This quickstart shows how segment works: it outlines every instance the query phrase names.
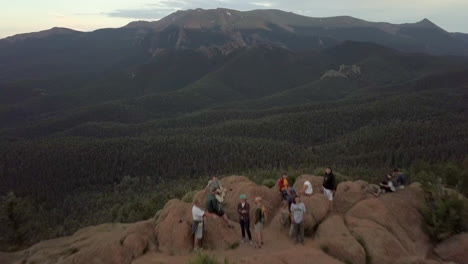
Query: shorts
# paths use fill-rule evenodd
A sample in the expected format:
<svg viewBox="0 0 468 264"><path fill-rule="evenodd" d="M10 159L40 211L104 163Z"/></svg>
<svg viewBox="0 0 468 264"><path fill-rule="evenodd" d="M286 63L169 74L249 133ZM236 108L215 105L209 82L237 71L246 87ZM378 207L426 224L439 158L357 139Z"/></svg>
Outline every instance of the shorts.
<svg viewBox="0 0 468 264"><path fill-rule="evenodd" d="M201 239L202 238L203 230L203 222L201 221L193 221L192 226L192 233L197 239Z"/></svg>
<svg viewBox="0 0 468 264"><path fill-rule="evenodd" d="M333 201L333 191L325 188L323 188L325 197L330 201Z"/></svg>
<svg viewBox="0 0 468 264"><path fill-rule="evenodd" d="M256 233L259 233L263 231L263 223L259 222L254 225L254 229Z"/></svg>

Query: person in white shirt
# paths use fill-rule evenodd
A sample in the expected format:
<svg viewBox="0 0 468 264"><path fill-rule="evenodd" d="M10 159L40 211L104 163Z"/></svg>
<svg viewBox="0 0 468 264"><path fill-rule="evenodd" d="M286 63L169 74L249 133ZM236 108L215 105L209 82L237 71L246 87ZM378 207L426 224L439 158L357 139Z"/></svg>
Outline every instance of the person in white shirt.
<svg viewBox="0 0 468 264"><path fill-rule="evenodd" d="M311 196L313 193L313 189L312 185L310 181L306 180L303 185L302 195L309 196Z"/></svg>
<svg viewBox="0 0 468 264"><path fill-rule="evenodd" d="M201 240L203 236L203 222L204 218L211 215L214 217L216 216L207 212L200 208L200 202L197 198L194 202L192 209L193 222L192 225L192 233L194 236L194 251L198 251L199 249L199 243Z"/></svg>

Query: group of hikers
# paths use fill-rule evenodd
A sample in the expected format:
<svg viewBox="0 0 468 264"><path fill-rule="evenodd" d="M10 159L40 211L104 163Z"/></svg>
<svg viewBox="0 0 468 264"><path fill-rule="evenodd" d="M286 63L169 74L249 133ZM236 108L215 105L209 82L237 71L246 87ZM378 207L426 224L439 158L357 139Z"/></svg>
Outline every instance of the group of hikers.
<svg viewBox="0 0 468 264"><path fill-rule="evenodd" d="M301 201L301 197L311 196L314 190L311 181L305 180L301 189L296 192L290 183L287 173L285 171L277 183L278 189L284 206L283 209L287 214L290 225L289 236L295 238L296 243L304 244L304 216L306 212L306 205ZM196 199L192 208L193 221L192 228L192 232L194 236L194 251L198 251L200 242L203 237L203 221L205 217L219 217L223 219L226 225L230 228L235 228L230 223L228 218L222 207L226 202L226 194L227 190L223 188L217 176L213 176L204 190L207 192L206 201L206 210L201 209L201 201ZM266 209L262 202L262 197L256 197L253 199L255 211L254 212L254 229L256 236L256 243L253 242L250 227L250 205L245 194L241 194L239 198L237 209L241 231L241 244L247 242L246 235L248 239L248 243L256 248L261 248L263 244L263 226L267 217ZM396 191L399 188L404 188L406 181L406 177L400 170L396 169L392 172L387 174L385 179L373 194L377 196L383 193ZM322 185L323 193L326 198L331 202L333 199L337 185L336 178L331 168L326 168Z"/></svg>

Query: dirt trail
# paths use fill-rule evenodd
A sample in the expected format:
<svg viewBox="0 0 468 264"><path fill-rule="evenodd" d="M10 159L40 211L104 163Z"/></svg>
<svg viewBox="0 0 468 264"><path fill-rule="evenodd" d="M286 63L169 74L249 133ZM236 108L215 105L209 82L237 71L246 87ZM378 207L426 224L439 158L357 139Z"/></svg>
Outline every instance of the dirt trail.
<svg viewBox="0 0 468 264"><path fill-rule="evenodd" d="M214 256L222 263L226 258L231 263L249 263L252 261L258 263L264 263L262 260L268 255L275 255L277 254L286 256L299 249L302 253L305 249L314 249L318 251L321 251L320 247L312 238L306 237L304 245L299 244L295 244L294 240L288 237L287 231L283 230L278 230L278 227L274 226L270 226L264 229L264 240L265 244L259 249L250 246L248 242L239 245L239 247L235 249L221 250L203 250L203 252L209 255ZM164 254L155 252L151 252L132 262L133 264L187 264L192 258L196 257L197 253L191 253L180 256L171 256ZM241 238L241 233L240 228L237 224L235 227L239 234L239 242ZM255 235L254 230L252 228L251 230L253 238Z"/></svg>

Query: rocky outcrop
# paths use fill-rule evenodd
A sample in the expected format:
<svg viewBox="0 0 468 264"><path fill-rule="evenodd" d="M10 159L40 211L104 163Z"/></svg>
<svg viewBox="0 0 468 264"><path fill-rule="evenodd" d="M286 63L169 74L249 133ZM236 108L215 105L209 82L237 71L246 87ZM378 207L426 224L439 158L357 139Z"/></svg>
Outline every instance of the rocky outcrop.
<svg viewBox="0 0 468 264"><path fill-rule="evenodd" d="M365 199L374 197L371 192L371 188L367 182L362 181L350 182L352 181L341 182L338 186L334 197L333 206L334 211L341 214L344 214L356 204L361 201Z"/></svg>
<svg viewBox="0 0 468 264"><path fill-rule="evenodd" d="M192 250L193 247L191 229L192 219L191 209L193 205L176 200L171 200L166 205L156 222L157 226L155 232L160 251L166 254L177 255L188 253ZM210 217L205 220L204 241L204 247L212 249L227 249L237 242L238 242L239 238L236 230L228 228L221 218L217 217Z"/></svg>
<svg viewBox="0 0 468 264"><path fill-rule="evenodd" d="M340 65L339 69L338 71L334 70L330 70L325 73L321 78L323 81L323 79L332 78L356 78L360 76L361 74L361 69L359 66L355 65Z"/></svg>
<svg viewBox="0 0 468 264"><path fill-rule="evenodd" d="M468 233L464 233L462 234L456 235L442 242L436 246L435 251L439 257L445 261L450 261L454 262L458 264L464 264L468 263Z"/></svg>
<svg viewBox="0 0 468 264"><path fill-rule="evenodd" d="M147 251L156 250L154 230L155 224L152 220L132 224L106 224L83 229L70 236L41 242L28 249L10 256L9 262L0 262L3 263L61 263L65 264L72 263L111 263L122 264L131 263L133 259L137 258Z"/></svg>
<svg viewBox="0 0 468 264"><path fill-rule="evenodd" d="M238 222L236 207L240 194L246 194L250 203L257 196L262 197L269 216L265 231L267 239L263 250L258 250L245 246L237 249L240 233L238 226L231 230L217 215L206 219L203 246L222 259L227 258L239 263L321 263L325 264L342 263L364 264L368 263L431 264L442 263L440 259L460 264L468 258L468 234L457 235L439 244L434 250L432 243L423 229L423 220L419 210L424 201L424 195L419 185L414 184L396 192L376 197L369 195L369 185L362 181L340 183L333 204L334 210L330 209L330 202L325 199L320 189L323 178L310 175L303 175L297 178L294 188L299 189L307 179L313 184L314 194L309 197L302 197L307 209L305 220L306 233L308 237L304 246L294 246L288 239L288 224L289 214L287 208L282 206L280 196L276 188L270 189L264 186L259 186L242 176L230 176L221 180L223 186L228 189L227 202L224 209L232 221ZM192 216L191 212L192 204L175 199L168 202L153 219L133 224L106 224L82 229L71 236L42 242L26 250L9 254L0 253L0 263L75 263L123 264L138 263L186 263L193 256L189 253L193 246L191 231ZM204 191L199 191L193 198L204 200L206 195Z"/></svg>
<svg viewBox="0 0 468 264"><path fill-rule="evenodd" d="M346 213L345 217L345 221L350 231L368 252L370 258L377 263L392 263L401 258L405 258L413 256L424 258L431 248L431 244L429 238L422 228L422 218L418 210L420 205L423 204L424 198L422 191L417 186L411 186L398 192L385 195L379 198L363 200L357 204Z"/></svg>
<svg viewBox="0 0 468 264"><path fill-rule="evenodd" d="M322 193L322 189L323 177L321 176L316 176L307 174L303 174L297 178L293 186L294 190L302 190L304 182L307 180L307 181L311 182L311 183L313 187L313 195L320 194Z"/></svg>
<svg viewBox="0 0 468 264"><path fill-rule="evenodd" d="M310 197L303 197L301 201L305 204L306 210L306 214L304 220L305 235L313 235L314 232L319 224L325 219L328 214L330 210L330 202L322 195L313 195Z"/></svg>
<svg viewBox="0 0 468 264"><path fill-rule="evenodd" d="M240 201L239 196L244 193L247 197L247 201L251 204L250 214L253 219L255 208L253 202L256 196L262 197L263 203L267 210L267 224L271 220L281 206L281 197L279 193L276 189L271 189L265 186L260 186L251 181L247 178L243 176L230 176L222 179L221 180L222 187L227 189L226 203L223 207L223 209L231 220L237 222L239 217L237 210L237 205ZM203 190L194 195L194 199L198 199L205 202L207 193Z"/></svg>
<svg viewBox="0 0 468 264"><path fill-rule="evenodd" d="M326 219L324 223L320 225L317 231L316 238L321 248L326 249L329 254L345 262L357 264L366 264L366 253L364 249L354 237L345 225L343 217L339 215L334 215Z"/></svg>

